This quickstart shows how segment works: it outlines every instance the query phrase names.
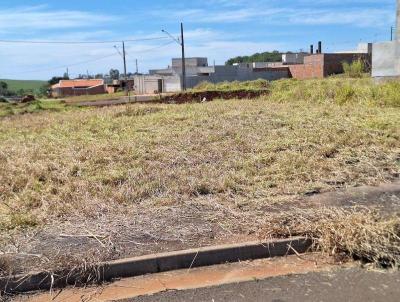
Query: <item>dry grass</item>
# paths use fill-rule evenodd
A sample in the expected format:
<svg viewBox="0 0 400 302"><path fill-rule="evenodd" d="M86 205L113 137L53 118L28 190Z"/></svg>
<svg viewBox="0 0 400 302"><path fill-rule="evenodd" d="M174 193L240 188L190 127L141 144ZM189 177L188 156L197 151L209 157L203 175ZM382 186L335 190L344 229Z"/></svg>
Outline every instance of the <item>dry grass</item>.
<svg viewBox="0 0 400 302"><path fill-rule="evenodd" d="M360 78L362 79L339 77L333 77L328 79L322 80L317 79L304 81L294 79L288 80L283 80L272 82L269 88L271 92L271 98L281 102L294 101L302 101L329 105L333 103L341 105L348 104L357 104L363 106L379 106L400 107L400 82L396 81L384 83L379 85L375 84L371 78Z"/></svg>
<svg viewBox="0 0 400 302"><path fill-rule="evenodd" d="M84 102L88 102L105 100L118 99L124 96L126 92L117 92L117 93L93 95L86 95L70 97L64 98L65 102L69 104Z"/></svg>
<svg viewBox="0 0 400 302"><path fill-rule="evenodd" d="M259 79L260 80L252 81L247 81L241 82L237 81L231 82L225 82L214 84L206 81L202 82L192 89L194 91L221 91L244 90L250 90L265 89L269 87L270 85L268 81L267 80Z"/></svg>
<svg viewBox="0 0 400 302"><path fill-rule="evenodd" d="M18 115L31 114L38 113L43 111L56 112L64 111L68 109L72 110L73 108L67 108L65 104L59 101L51 100L39 100L29 103L13 103L3 102L5 103L0 102L0 119L7 116Z"/></svg>
<svg viewBox="0 0 400 302"><path fill-rule="evenodd" d="M377 211L365 208L324 208L307 210L301 209L294 209L289 212L267 215L266 222L262 227L261 238L285 238L293 236L306 236L315 240L315 248L324 252L338 256L349 256L358 259L366 260L385 267L389 266L396 267L400 267L400 217L384 217Z"/></svg>
<svg viewBox="0 0 400 302"><path fill-rule="evenodd" d="M289 200L307 193L333 190L342 187L385 182L395 179L399 173L400 135L398 120L400 109L394 107L348 102L342 104L332 101L321 102L293 97L290 90L285 98L276 94L256 100L220 101L205 104L165 105L137 105L68 112L43 112L32 115L7 117L0 120L0 198L0 229L4 230L41 225L51 220L66 219L71 215L94 217L111 211L118 205L146 205L153 207L178 204L184 201L194 201L205 196L214 204L228 204L240 210L254 211L268 204Z"/></svg>

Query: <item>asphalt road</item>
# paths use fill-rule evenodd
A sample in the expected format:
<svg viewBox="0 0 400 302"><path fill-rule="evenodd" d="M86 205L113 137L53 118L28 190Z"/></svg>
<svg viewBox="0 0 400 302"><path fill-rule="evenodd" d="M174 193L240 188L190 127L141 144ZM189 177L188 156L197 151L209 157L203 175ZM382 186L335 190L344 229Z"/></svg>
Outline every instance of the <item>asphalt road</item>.
<svg viewBox="0 0 400 302"><path fill-rule="evenodd" d="M390 273L351 268L353 269L344 269L332 272L312 273L304 275L295 275L270 278L265 280L226 285L217 287L197 289L182 291L173 291L165 292L151 296L146 296L117 302L185 302L189 301L210 302L220 302L224 301L235 302L251 301L252 302L289 302L310 301L337 302L335 301L348 302L371 302L375 301L390 302L400 302L400 271Z"/></svg>

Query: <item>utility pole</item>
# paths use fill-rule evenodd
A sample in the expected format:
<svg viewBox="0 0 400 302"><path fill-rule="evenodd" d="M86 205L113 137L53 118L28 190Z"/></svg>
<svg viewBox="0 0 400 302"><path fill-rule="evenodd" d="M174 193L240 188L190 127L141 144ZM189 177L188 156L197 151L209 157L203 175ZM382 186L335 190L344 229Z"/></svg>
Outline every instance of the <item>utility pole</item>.
<svg viewBox="0 0 400 302"><path fill-rule="evenodd" d="M393 41L393 36L394 28L395 27L391 26L391 41Z"/></svg>
<svg viewBox="0 0 400 302"><path fill-rule="evenodd" d="M185 51L184 36L183 23L181 23L181 38L182 56L182 90L185 91L186 89L186 72L185 55Z"/></svg>
<svg viewBox="0 0 400 302"><path fill-rule="evenodd" d="M123 48L123 54L124 70L124 74L125 86L125 90L127 96L128 94L128 87L127 74L126 57L125 44L123 40L122 44Z"/></svg>
<svg viewBox="0 0 400 302"><path fill-rule="evenodd" d="M181 46L182 52L182 81L181 85L182 91L185 91L186 89L186 75L185 48L184 34L183 23L181 23L181 35L180 39L173 36L167 31L163 29L162 32L166 34L173 40L178 44Z"/></svg>
<svg viewBox="0 0 400 302"><path fill-rule="evenodd" d="M127 72L126 59L125 44L123 40L122 44L123 48L123 55L124 71L124 78L127 79Z"/></svg>
<svg viewBox="0 0 400 302"><path fill-rule="evenodd" d="M138 59L136 59L136 74L138 74Z"/></svg>

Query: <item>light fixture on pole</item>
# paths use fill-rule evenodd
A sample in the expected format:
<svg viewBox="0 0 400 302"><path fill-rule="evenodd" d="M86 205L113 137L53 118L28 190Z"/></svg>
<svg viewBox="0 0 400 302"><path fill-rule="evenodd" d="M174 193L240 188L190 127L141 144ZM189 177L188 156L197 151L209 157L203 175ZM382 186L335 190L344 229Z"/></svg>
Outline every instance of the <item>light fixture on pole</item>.
<svg viewBox="0 0 400 302"><path fill-rule="evenodd" d="M171 38L177 43L181 46L182 54L182 90L185 91L186 89L186 73L185 54L185 49L184 36L183 23L181 23L181 36L180 40L171 35L168 31L164 30L161 31L166 34Z"/></svg>

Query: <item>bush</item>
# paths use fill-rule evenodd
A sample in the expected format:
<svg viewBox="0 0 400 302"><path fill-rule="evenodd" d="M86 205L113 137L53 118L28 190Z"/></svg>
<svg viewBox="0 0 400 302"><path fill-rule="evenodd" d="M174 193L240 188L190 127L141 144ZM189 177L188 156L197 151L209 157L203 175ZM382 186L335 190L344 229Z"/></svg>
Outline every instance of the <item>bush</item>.
<svg viewBox="0 0 400 302"><path fill-rule="evenodd" d="M349 76L347 77L357 78L361 78L366 71L366 67L364 63L361 59L357 59L359 60L354 61L350 64L347 62L343 62L343 68L345 75Z"/></svg>
<svg viewBox="0 0 400 302"><path fill-rule="evenodd" d="M373 87L373 91L372 93L376 102L380 105L383 105L395 107L400 107L400 82L396 81L392 81Z"/></svg>

